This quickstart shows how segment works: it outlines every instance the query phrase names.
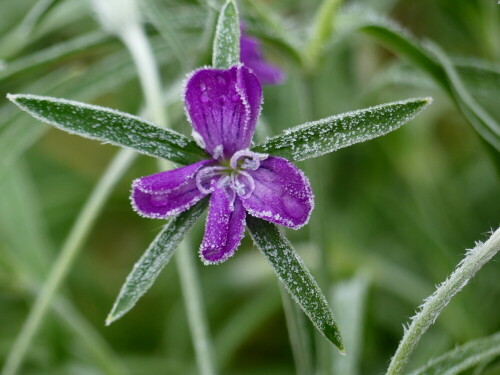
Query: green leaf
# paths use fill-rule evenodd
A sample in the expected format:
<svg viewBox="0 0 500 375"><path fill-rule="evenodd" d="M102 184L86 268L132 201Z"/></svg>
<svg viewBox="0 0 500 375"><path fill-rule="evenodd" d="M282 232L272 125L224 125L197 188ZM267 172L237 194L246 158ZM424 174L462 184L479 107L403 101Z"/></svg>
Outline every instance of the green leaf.
<svg viewBox="0 0 500 375"><path fill-rule="evenodd" d="M207 197L189 209L180 214L171 220L157 236L139 260L134 266L121 289L111 311L106 320L106 325L109 325L124 315L133 308L137 302L153 284L159 274L169 261L173 254L177 246L198 219L208 204Z"/></svg>
<svg viewBox="0 0 500 375"><path fill-rule="evenodd" d="M484 361L489 361L494 359L500 355L500 331L496 334L469 342L448 352L441 356L431 360L424 366L412 372L410 375L453 375L458 374L479 364Z"/></svg>
<svg viewBox="0 0 500 375"><path fill-rule="evenodd" d="M238 13L236 5L233 0L227 0L227 1L221 10L218 20L213 47L213 54L212 63L214 68L223 69L227 69L232 66L238 64L240 60L240 31Z"/></svg>
<svg viewBox="0 0 500 375"><path fill-rule="evenodd" d="M318 285L298 255L289 242L275 225L266 221L249 216L247 218L247 224L253 239L256 245L261 251L273 268L279 278L290 294L300 306L318 330L331 342L338 347L341 352L345 351L339 330L336 323L332 312L327 302Z"/></svg>
<svg viewBox="0 0 500 375"><path fill-rule="evenodd" d="M337 318L343 329L345 345L349 355L347 356L342 356L335 353L332 359L332 374L355 375L359 374L360 361L363 344L363 325L368 286L369 282L366 276L359 274L349 280L339 283L334 286L331 300L337 311Z"/></svg>
<svg viewBox="0 0 500 375"><path fill-rule="evenodd" d="M182 164L190 164L208 157L203 150L187 137L168 129L161 128L145 120L135 116L107 108L56 98L19 94L13 95L9 93L8 98L22 109L37 119L50 124L62 130L88 138L98 140L120 146L128 147L144 154L165 159Z"/></svg>
<svg viewBox="0 0 500 375"><path fill-rule="evenodd" d="M285 26L285 21L269 5L264 2L247 1L245 5L254 13L254 22L249 22L246 18L246 27L251 35L255 36L262 41L272 45L287 55L287 58L294 60L294 62L300 65L303 63L302 59L303 57L298 47L301 43L301 39L294 35L294 30Z"/></svg>
<svg viewBox="0 0 500 375"><path fill-rule="evenodd" d="M405 30L396 24L375 14L361 11L363 12L347 12L344 20L347 25L347 29L358 29L374 37L380 42L397 54L403 57L426 73L441 86L450 97L455 101L462 112L478 133L497 150L500 151L500 121L494 118L470 96L464 88L460 78L445 53L432 43L428 43L424 47Z"/></svg>
<svg viewBox="0 0 500 375"><path fill-rule="evenodd" d="M110 41L109 36L101 32L93 32L52 46L27 56L18 59L8 63L5 69L0 71L0 82L4 81L25 73L30 70L42 67L54 62L59 62L63 59L83 51L88 52L94 48L100 46Z"/></svg>
<svg viewBox="0 0 500 375"><path fill-rule="evenodd" d="M452 63L440 47L433 43L427 42L426 47L436 58L441 65L445 72L449 81L453 96L457 104L463 113L479 134L490 144L500 151L500 123L495 120L472 96L467 89Z"/></svg>
<svg viewBox="0 0 500 375"><path fill-rule="evenodd" d="M24 270L13 277L21 279L26 275L39 281L46 277L49 264L52 258L50 242L44 230L43 219L40 214L41 213L40 204L30 176L24 163L18 163L2 176L0 200L0 237L10 256L18 262Z"/></svg>
<svg viewBox="0 0 500 375"><path fill-rule="evenodd" d="M307 47L305 51L304 58L310 64L310 68L314 68L318 60L325 45L331 37L333 30L334 19L341 2L341 0L323 0L323 1L317 12L314 23L314 27Z"/></svg>
<svg viewBox="0 0 500 375"><path fill-rule="evenodd" d="M280 156L292 161L298 161L320 156L327 153L384 135L398 128L412 119L432 102L432 98L414 98L385 104L329 117L324 119L297 126L288 130L284 134L270 138L262 144L255 146L254 151Z"/></svg>

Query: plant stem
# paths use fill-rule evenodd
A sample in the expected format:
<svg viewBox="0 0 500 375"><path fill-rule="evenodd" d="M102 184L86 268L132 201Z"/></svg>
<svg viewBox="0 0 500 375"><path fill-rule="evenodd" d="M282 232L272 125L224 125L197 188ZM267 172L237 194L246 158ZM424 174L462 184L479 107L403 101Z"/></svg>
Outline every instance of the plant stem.
<svg viewBox="0 0 500 375"><path fill-rule="evenodd" d="M188 323L191 331L199 372L204 375L212 375L216 373L211 351L212 347L205 318L200 288L195 266L192 261L188 252L191 250L187 240L183 240L179 245L177 260L177 265L180 278L184 301L187 312ZM138 72L149 114L154 122L161 126L168 127L168 117L163 107L160 75L156 62L143 28L138 25L127 29L121 34L123 41L129 50L137 67ZM159 169L163 170L172 168L172 164L166 161L158 161Z"/></svg>
<svg viewBox="0 0 500 375"><path fill-rule="evenodd" d="M430 326L433 324L443 309L450 301L468 282L500 249L500 228L498 228L485 243L477 244L475 248L469 251L466 256L459 264L453 273L437 289L425 302L412 320L411 325L406 329L403 337L392 359L386 374L389 375L396 375L401 374L419 340Z"/></svg>
<svg viewBox="0 0 500 375"><path fill-rule="evenodd" d="M103 205L116 184L136 156L131 150L121 150L115 157L94 189L71 230L52 269L25 322L8 356L1 375L14 375L17 371L23 360L27 350L60 286L67 275L83 243Z"/></svg>
<svg viewBox="0 0 500 375"><path fill-rule="evenodd" d="M208 375L212 375L216 374L213 358L212 347L204 312L204 308L196 269L191 252L192 248L188 245L188 240L184 239L179 245L177 252L176 261L180 275L182 291L190 330L193 340L196 356L199 374Z"/></svg>

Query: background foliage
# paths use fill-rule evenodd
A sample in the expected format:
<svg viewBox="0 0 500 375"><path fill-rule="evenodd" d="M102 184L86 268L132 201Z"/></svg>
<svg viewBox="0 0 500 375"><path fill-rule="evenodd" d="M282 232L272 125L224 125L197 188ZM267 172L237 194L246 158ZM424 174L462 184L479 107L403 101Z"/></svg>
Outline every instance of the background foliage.
<svg viewBox="0 0 500 375"><path fill-rule="evenodd" d="M346 363L318 338L305 320L312 348L306 358L325 358L334 374L378 374L384 371L402 334L402 325L437 284L446 278L473 242L499 223L499 154L473 129L470 112L464 111L463 95L442 76L398 40L410 34L436 42L453 63L468 95L498 122L498 98L500 79L499 7L492 0L434 1L391 0L347 2L331 14L332 33L301 55L321 1L238 1L238 6L250 32L262 38L267 56L288 73L283 86L266 87L263 119L272 135L294 125L339 113L412 96L434 96L433 106L397 132L300 165L312 179L318 203L309 227L287 234L330 298L351 355ZM156 172L153 159L140 157L123 179L100 216L59 297L30 350L21 374L188 374L196 370L176 269L169 264L154 287L126 317L106 329L103 322L127 273L162 226L162 222L140 218L130 208L128 198L132 178ZM0 358L2 364L37 292L85 200L116 149L51 129L23 114L4 99L0 101ZM0 0L0 59L0 98L11 92L58 96L107 106L135 114L142 109L142 97L133 64L123 45L100 29L87 2L76 0L16 1ZM277 280L248 237L236 256L222 265L207 267L197 262L218 366L223 374L291 374L295 368ZM174 128L189 134L179 94L184 75L195 67L210 63L213 24L218 1L146 1L149 36L160 64ZM499 331L500 294L497 262L492 262L455 298L418 346L409 369L418 368L434 357L468 341ZM500 364L490 360L467 373L500 374ZM191 239L197 247L203 229L199 222ZM380 16L396 21L401 27L382 21Z"/></svg>

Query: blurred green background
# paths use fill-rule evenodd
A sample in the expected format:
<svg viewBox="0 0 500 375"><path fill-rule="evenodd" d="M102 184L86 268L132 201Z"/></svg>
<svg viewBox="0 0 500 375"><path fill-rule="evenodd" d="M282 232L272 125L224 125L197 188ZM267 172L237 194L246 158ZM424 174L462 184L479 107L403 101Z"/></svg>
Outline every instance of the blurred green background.
<svg viewBox="0 0 500 375"><path fill-rule="evenodd" d="M251 34L261 37L267 57L287 72L284 85L264 88L263 120L270 135L310 120L408 97L433 96L434 105L396 132L300 165L312 179L317 204L309 227L286 233L322 285L345 335L356 335L355 375L383 373L408 321L422 301L450 273L465 253L500 223L500 166L498 153L478 135L448 94L428 75L392 49L386 49L378 36L357 28L352 14L375 12L400 24L410 34L437 42L455 64L477 68L459 70L469 93L498 120L500 116L500 7L492 0L392 0L344 2L332 20L333 31L313 68L300 61L272 24L276 16L292 47L300 50L312 25L320 0L239 0L238 6ZM20 374L195 374L196 365L175 265L168 265L154 286L128 315L107 329L103 323L126 276L164 222L141 218L131 209L128 198L132 179L156 172L154 159L141 156L120 182L97 221L58 298L33 343ZM0 99L0 360L2 365L54 260L88 195L117 149L49 128L23 113L5 99ZM88 3L80 0L0 1L0 98L9 92L56 96L112 107L125 112L139 113L143 100L134 67L124 46L101 30ZM296 372L277 279L248 237L234 258L221 265L206 267L197 262L217 364L221 374L290 374ZM148 17L148 33L158 59L174 128L189 135L190 131L180 100L181 83L187 71L209 62L212 29L204 0L147 0L156 4L159 16L171 27L180 50L162 36ZM435 356L468 341L500 330L499 261L493 261L455 298L418 346L409 368L416 368ZM314 339L314 331L307 321L313 357L319 355L323 342ZM199 222L190 236L194 250L199 245L204 226ZM494 361L480 371L467 374L500 374L500 364ZM342 306L355 304L357 315L342 314ZM331 346L332 375L339 363Z"/></svg>

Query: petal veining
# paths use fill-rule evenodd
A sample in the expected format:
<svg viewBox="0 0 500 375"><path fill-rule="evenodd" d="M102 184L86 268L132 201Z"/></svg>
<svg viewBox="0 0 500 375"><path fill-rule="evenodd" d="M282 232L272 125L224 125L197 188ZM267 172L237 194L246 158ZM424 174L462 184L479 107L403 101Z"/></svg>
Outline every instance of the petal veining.
<svg viewBox="0 0 500 375"><path fill-rule="evenodd" d="M191 178L197 174L199 170L214 162L210 160L205 160L179 168L158 173L136 179L133 183L133 189L139 189L144 192L151 193L155 193L166 192L170 190L175 189L188 182Z"/></svg>
<svg viewBox="0 0 500 375"><path fill-rule="evenodd" d="M246 213L244 208L239 198L235 198L233 203L230 202L231 199L223 188L216 188L213 192L210 198L210 203L203 240L200 249L200 256L205 264L221 263L234 254L235 250L239 245L244 234Z"/></svg>
<svg viewBox="0 0 500 375"><path fill-rule="evenodd" d="M271 156L261 162L260 167L256 170L248 172L253 179L255 186L252 194L247 198L241 197L241 201L249 214L269 221L278 224L297 229L306 224L313 208L314 203L313 196L310 184L307 178L300 169L286 159Z"/></svg>
<svg viewBox="0 0 500 375"><path fill-rule="evenodd" d="M213 161L207 160L184 167L136 179L133 184L131 199L133 208L143 216L153 218L166 218L179 213L189 208L203 198L206 194L198 189L196 182L196 172Z"/></svg>
<svg viewBox="0 0 500 375"><path fill-rule="evenodd" d="M206 151L216 158L222 157L229 159L237 150L249 148L262 102L262 90L256 76L247 68L241 65L228 70L206 69L199 69L187 80L184 100L188 117L198 138L198 144L203 145Z"/></svg>

